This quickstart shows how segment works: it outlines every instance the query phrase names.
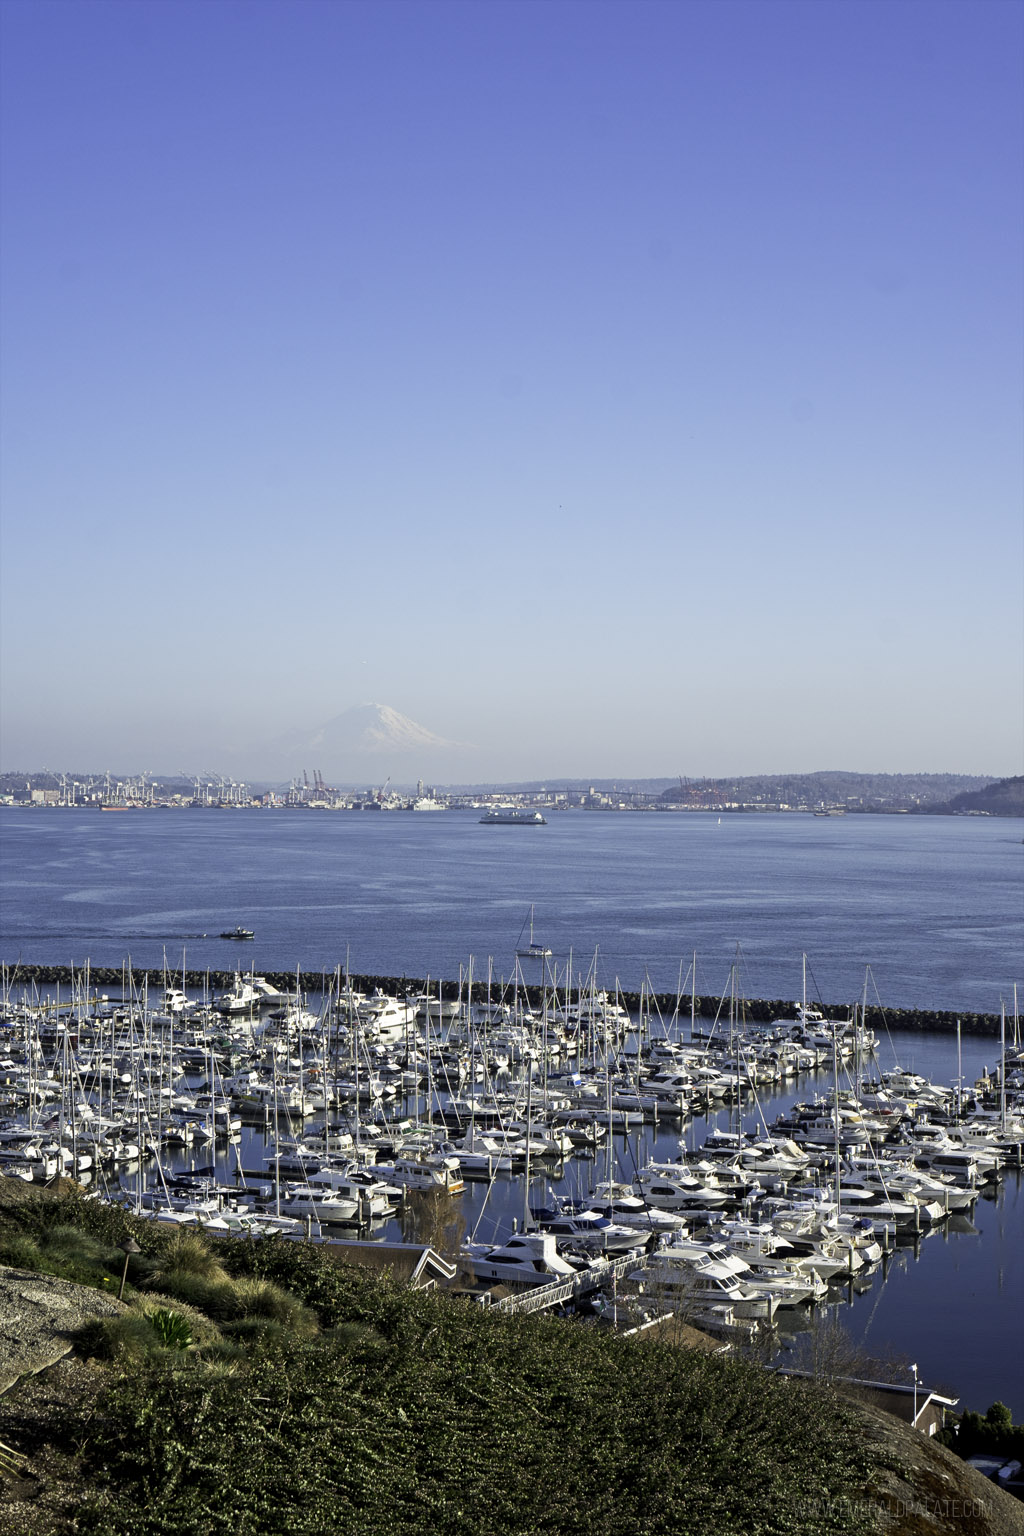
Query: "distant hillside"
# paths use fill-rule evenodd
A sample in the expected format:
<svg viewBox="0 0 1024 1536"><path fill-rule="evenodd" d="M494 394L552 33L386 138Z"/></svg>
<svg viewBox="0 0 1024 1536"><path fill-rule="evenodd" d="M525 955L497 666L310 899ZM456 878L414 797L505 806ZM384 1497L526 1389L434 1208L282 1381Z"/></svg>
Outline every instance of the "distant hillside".
<svg viewBox="0 0 1024 1536"><path fill-rule="evenodd" d="M660 796L664 802L688 805L696 808L730 804L798 808L838 807L853 811L912 811L945 809L954 795L985 790L994 781L987 777L939 773L889 774L833 770L804 774L762 775L728 779L681 779Z"/></svg>
<svg viewBox="0 0 1024 1536"><path fill-rule="evenodd" d="M961 792L953 797L944 808L948 814L984 814L996 816L1024 816L1024 775L998 781L977 790Z"/></svg>

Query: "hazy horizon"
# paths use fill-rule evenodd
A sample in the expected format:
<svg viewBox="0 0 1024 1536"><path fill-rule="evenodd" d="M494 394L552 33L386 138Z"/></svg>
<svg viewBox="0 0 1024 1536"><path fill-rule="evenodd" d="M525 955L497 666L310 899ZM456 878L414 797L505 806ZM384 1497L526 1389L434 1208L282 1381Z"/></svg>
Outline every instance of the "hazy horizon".
<svg viewBox="0 0 1024 1536"><path fill-rule="evenodd" d="M222 777L237 782L278 786L305 779L312 785L318 772L324 783L341 790L382 785L387 781L395 788L411 788L419 782L445 790L497 788L542 785L550 788L593 784L646 785L666 787L688 778L691 783L754 779L845 776L886 777L966 777L996 780L1013 775L983 774L958 776L955 770L919 768L901 774L879 769L832 767L754 770L748 773L709 774L698 770L689 775L661 772L616 775L579 773L514 777L501 773L474 778L441 772L446 764L461 761L456 744L442 743L434 756L413 750L351 748L343 753L313 749L295 752L286 769L282 755L274 768L264 762L265 771L253 771L240 762ZM108 773L115 778L139 777L142 768L109 763L98 769L73 760L59 764L0 769L10 777L19 772L98 776ZM209 770L169 770L166 765L146 768L147 778L158 783L211 778ZM456 747L454 757L442 749Z"/></svg>
<svg viewBox="0 0 1024 1536"><path fill-rule="evenodd" d="M0 769L185 772L263 779L275 751L375 698L440 739L402 782L508 782L810 772L809 760L1009 778L1024 762L1024 432L1021 8L988 0L866 5L857 0L548 1L372 0L212 5L196 0L8 0L0 9L2 125L2 553Z"/></svg>

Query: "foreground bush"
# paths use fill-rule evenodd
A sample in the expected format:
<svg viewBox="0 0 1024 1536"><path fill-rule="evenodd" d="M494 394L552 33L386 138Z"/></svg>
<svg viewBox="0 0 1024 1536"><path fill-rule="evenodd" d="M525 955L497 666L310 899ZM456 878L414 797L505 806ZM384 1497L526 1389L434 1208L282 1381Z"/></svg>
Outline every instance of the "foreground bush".
<svg viewBox="0 0 1024 1536"><path fill-rule="evenodd" d="M0 1234L0 1264L19 1269L38 1272L46 1269L46 1262L37 1242L29 1233L6 1231Z"/></svg>
<svg viewBox="0 0 1024 1536"><path fill-rule="evenodd" d="M364 1281L363 1308L378 1313L378 1326L348 1325L308 1340L274 1323L250 1334L248 1352L224 1372L177 1371L162 1360L120 1378L105 1399L90 1449L89 1474L103 1492L80 1517L80 1530L99 1536L250 1536L265 1532L318 1536L330 1530L348 1536L584 1536L685 1536L685 1532L756 1536L855 1535L850 1504L831 1517L823 1495L851 1494L865 1470L843 1406L814 1388L767 1375L752 1365L605 1337L564 1322L495 1317L454 1301L398 1292L384 1282Z"/></svg>
<svg viewBox="0 0 1024 1536"><path fill-rule="evenodd" d="M202 1234L178 1229L170 1238L163 1250L149 1267L148 1282L156 1287L164 1286L169 1278L189 1277L202 1280L212 1285L224 1284L228 1279L228 1273L221 1260L221 1256L213 1251L210 1244Z"/></svg>
<svg viewBox="0 0 1024 1536"><path fill-rule="evenodd" d="M95 1335L109 1359L109 1384L73 1426L82 1481L74 1528L84 1536L480 1536L857 1536L869 1506L859 1498L876 1457L854 1427L856 1415L825 1389L770 1375L751 1363L599 1334L570 1322L489 1314L473 1304L399 1287L339 1262L326 1247L277 1240L197 1242L84 1200L63 1199L58 1214L30 1212L1 1227L42 1243L44 1232L80 1218L82 1230L108 1248L132 1234L142 1246L131 1310Z"/></svg>
<svg viewBox="0 0 1024 1536"><path fill-rule="evenodd" d="M251 1278L242 1278L235 1282L231 1292L235 1316L242 1319L271 1321L299 1335L317 1332L317 1321L314 1313L289 1291L271 1281Z"/></svg>

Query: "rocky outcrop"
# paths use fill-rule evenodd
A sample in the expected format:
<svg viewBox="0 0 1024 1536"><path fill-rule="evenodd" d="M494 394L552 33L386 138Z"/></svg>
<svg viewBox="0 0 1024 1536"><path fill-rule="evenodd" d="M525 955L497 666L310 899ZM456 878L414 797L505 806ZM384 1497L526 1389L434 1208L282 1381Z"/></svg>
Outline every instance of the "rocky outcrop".
<svg viewBox="0 0 1024 1536"><path fill-rule="evenodd" d="M123 1304L99 1291L48 1275L0 1266L0 1393L6 1392L20 1377L46 1369L72 1351L74 1333L86 1322L98 1317L117 1316L125 1310Z"/></svg>
<svg viewBox="0 0 1024 1536"><path fill-rule="evenodd" d="M863 1513L869 1514L880 1536L1024 1536L1024 1505L942 1445L886 1413L863 1408L864 1436L879 1457L879 1470L863 1493ZM856 1511L850 1509L851 1525Z"/></svg>

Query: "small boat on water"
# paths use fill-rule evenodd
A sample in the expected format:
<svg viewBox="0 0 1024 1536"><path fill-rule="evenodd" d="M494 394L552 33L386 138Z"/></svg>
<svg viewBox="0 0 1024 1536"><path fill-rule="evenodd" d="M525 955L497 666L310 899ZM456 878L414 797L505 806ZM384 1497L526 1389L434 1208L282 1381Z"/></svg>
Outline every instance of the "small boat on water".
<svg viewBox="0 0 1024 1536"><path fill-rule="evenodd" d="M515 952L517 957L524 958L546 958L552 955L552 950L534 937L534 908L531 904L528 918L521 931ZM524 944L524 935L528 926L528 937Z"/></svg>
<svg viewBox="0 0 1024 1536"><path fill-rule="evenodd" d="M229 931L224 931L219 934L220 939L244 941L250 941L254 940L254 931L240 926L238 926Z"/></svg>

